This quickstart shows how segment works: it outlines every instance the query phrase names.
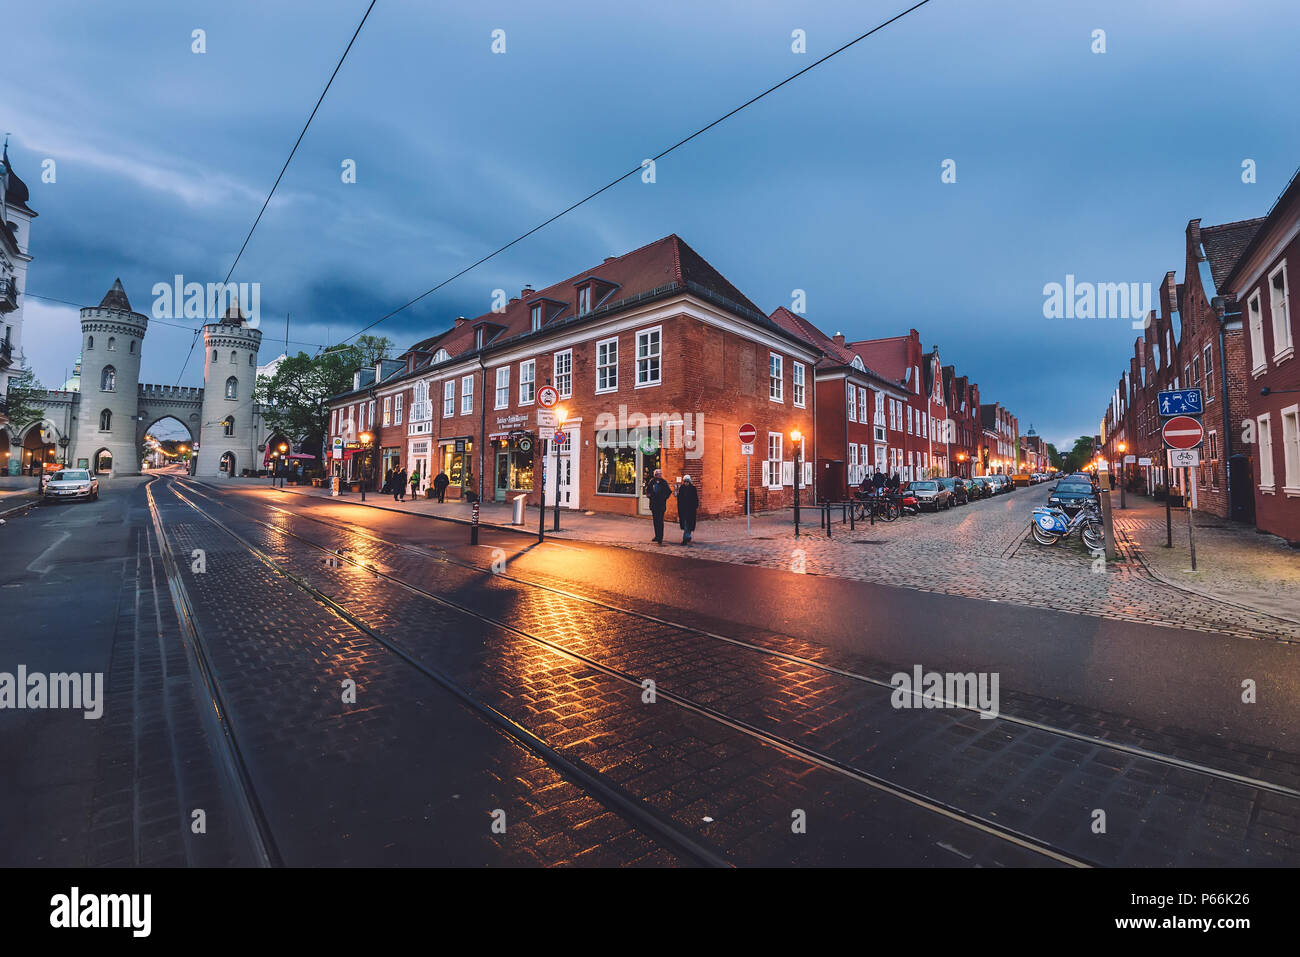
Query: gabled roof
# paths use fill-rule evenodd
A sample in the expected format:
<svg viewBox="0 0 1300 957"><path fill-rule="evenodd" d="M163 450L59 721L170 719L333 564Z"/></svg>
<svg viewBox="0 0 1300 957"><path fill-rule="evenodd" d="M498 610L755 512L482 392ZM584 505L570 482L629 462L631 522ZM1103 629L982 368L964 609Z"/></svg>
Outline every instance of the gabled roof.
<svg viewBox="0 0 1300 957"><path fill-rule="evenodd" d="M868 366L876 370L884 377L901 384L906 384L909 375L908 346L910 336L901 336L850 343L849 348L863 359Z"/></svg>
<svg viewBox="0 0 1300 957"><path fill-rule="evenodd" d="M862 359L846 345L841 345L805 317L794 313L785 307L780 307L768 317L779 327L797 336L821 352L824 356L814 365L820 369L841 368L851 366L855 359ZM902 388L901 383L890 380L862 363L862 373L886 385Z"/></svg>
<svg viewBox="0 0 1300 957"><path fill-rule="evenodd" d="M1216 288L1222 290L1226 280L1265 220L1260 218L1200 228L1201 240Z"/></svg>

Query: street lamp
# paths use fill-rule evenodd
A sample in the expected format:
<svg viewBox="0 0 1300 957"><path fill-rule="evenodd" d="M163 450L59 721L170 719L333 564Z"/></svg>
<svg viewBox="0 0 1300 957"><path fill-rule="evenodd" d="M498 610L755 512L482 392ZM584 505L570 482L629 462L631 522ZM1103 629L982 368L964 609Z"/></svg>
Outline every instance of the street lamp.
<svg viewBox="0 0 1300 957"><path fill-rule="evenodd" d="M1125 454L1127 446L1125 442L1119 441L1116 446L1121 458L1121 477L1120 481L1121 489L1121 498L1120 509L1126 509L1126 492L1127 464Z"/></svg>
<svg viewBox="0 0 1300 957"><path fill-rule="evenodd" d="M366 486L368 481L368 477L370 460L370 444L374 437L372 433L368 431L364 431L360 434L359 439L363 446L365 456L363 459L361 481L361 501L364 503L366 499Z"/></svg>
<svg viewBox="0 0 1300 957"><path fill-rule="evenodd" d="M794 449L794 515L795 535L799 538L800 530L800 509L801 449L802 435L799 429L791 430L790 436ZM826 518L829 522L829 512Z"/></svg>

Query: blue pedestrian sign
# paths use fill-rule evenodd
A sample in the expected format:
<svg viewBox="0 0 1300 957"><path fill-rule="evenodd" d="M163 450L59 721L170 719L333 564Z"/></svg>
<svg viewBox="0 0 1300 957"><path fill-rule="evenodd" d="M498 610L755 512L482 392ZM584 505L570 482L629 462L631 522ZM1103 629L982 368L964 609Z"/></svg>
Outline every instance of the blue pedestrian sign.
<svg viewBox="0 0 1300 957"><path fill-rule="evenodd" d="M1201 415L1203 411L1202 391L1198 389L1159 391L1157 397L1157 403L1159 414L1163 417L1179 415Z"/></svg>

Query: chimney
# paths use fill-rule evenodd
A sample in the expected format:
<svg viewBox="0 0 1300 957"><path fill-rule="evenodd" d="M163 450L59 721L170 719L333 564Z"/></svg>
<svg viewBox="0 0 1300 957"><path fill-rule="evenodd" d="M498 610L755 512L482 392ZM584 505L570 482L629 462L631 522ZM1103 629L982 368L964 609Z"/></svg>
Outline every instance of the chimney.
<svg viewBox="0 0 1300 957"><path fill-rule="evenodd" d="M608 256L604 258L603 262L606 263L611 262L618 257L612 256Z"/></svg>
<svg viewBox="0 0 1300 957"><path fill-rule="evenodd" d="M843 333L837 331L833 337L833 342L840 347L844 347L846 339Z"/></svg>
<svg viewBox="0 0 1300 957"><path fill-rule="evenodd" d="M465 324L468 320L463 316L457 316L454 323L454 328L459 328Z"/></svg>
<svg viewBox="0 0 1300 957"><path fill-rule="evenodd" d="M521 291L520 298L526 299L533 295L536 292L530 284L526 284Z"/></svg>

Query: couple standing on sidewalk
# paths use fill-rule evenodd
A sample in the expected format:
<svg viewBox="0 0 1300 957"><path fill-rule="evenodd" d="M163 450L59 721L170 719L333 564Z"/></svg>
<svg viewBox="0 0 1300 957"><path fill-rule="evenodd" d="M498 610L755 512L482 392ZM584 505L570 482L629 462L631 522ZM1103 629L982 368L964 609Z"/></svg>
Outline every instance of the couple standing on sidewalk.
<svg viewBox="0 0 1300 957"><path fill-rule="evenodd" d="M682 545L690 545L695 526L699 503L698 492L693 483L691 476L686 474L676 489L677 506L679 517L679 525L683 531ZM674 496L674 488L663 478L661 469L656 469L652 479L646 490L654 525L654 543L663 544L664 518L668 499Z"/></svg>

